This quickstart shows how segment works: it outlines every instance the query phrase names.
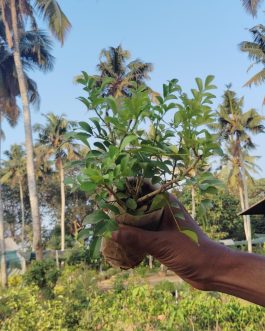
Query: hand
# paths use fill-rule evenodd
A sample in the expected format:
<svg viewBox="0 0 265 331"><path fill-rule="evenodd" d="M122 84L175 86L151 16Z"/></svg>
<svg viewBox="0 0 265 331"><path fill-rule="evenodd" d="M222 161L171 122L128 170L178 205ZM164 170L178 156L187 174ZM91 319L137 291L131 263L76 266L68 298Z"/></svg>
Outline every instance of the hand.
<svg viewBox="0 0 265 331"><path fill-rule="evenodd" d="M213 277L215 271L215 266L224 255L225 247L217 244L212 241L204 234L196 223L191 217L180 202L171 194L170 199L177 203L180 208L165 207L162 219L161 225L158 231L147 231L135 227L121 226L119 231L113 233L112 239L119 243L130 257L131 267L137 266L141 260L142 256L148 254L152 255L171 270L173 271L190 284L199 289L208 289L210 283ZM196 232L198 236L199 243L197 244L188 237L179 231L179 227L184 229L190 229ZM175 219L174 213L181 211L185 217L185 220Z"/></svg>

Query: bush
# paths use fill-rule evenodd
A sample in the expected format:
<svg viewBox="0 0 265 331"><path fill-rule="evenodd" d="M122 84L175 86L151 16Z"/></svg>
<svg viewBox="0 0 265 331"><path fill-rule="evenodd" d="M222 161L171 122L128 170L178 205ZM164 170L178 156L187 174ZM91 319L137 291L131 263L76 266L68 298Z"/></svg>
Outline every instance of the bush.
<svg viewBox="0 0 265 331"><path fill-rule="evenodd" d="M87 264L90 264L90 254L88 249L84 247L80 248L79 246L78 248L74 248L67 253L66 263L69 265L77 265L83 262Z"/></svg>
<svg viewBox="0 0 265 331"><path fill-rule="evenodd" d="M155 285L155 290L159 290L167 292L174 293L176 291L177 287L178 286L174 283L167 280L163 281L162 281Z"/></svg>
<svg viewBox="0 0 265 331"><path fill-rule="evenodd" d="M12 331L16 330L23 331L41 331L56 330L60 331L67 330L69 329L64 328L65 312L65 302L59 300L45 301L40 300L39 296L38 287L25 287L9 289L0 299L0 314L1 318L0 325L2 331ZM2 302L5 302L5 311L2 310Z"/></svg>
<svg viewBox="0 0 265 331"><path fill-rule="evenodd" d="M11 287L16 287L21 285L23 281L23 276L21 275L11 275L13 276L9 276L8 281L8 286Z"/></svg>
<svg viewBox="0 0 265 331"><path fill-rule="evenodd" d="M79 330L103 330L110 331L115 330L119 331L128 330L169 330L188 331L192 330L201 331L209 330L210 331L218 330L227 331L252 331L265 329L265 323L264 308L250 304L242 304L240 300L228 296L215 293L208 293L195 290L190 290L186 286L179 290L180 294L180 299L177 303L171 293L173 286L168 282L164 282L153 289L146 285L137 286L131 285L119 292L115 289L114 291L98 295L91 299L89 309L85 311L79 326Z"/></svg>
<svg viewBox="0 0 265 331"><path fill-rule="evenodd" d="M25 283L29 285L35 285L42 289L44 293L48 296L50 296L58 278L61 272L56 267L56 263L52 260L50 260L46 259L48 260L37 261L33 261L30 267L27 271L24 276Z"/></svg>
<svg viewBox="0 0 265 331"><path fill-rule="evenodd" d="M38 286L34 285L26 286L21 283L6 290L0 291L0 330L7 331L49 331L85 331L89 330L120 331L146 331L156 330L163 331L188 331L192 330L201 331L242 331L265 330L265 309L260 307L223 294L202 292L192 289L183 283L177 286L179 297L177 303L171 292L176 289L176 285L164 280L153 288L145 284L138 284L144 280L137 275L125 279L126 272L118 275L114 289L110 291L101 291L97 289L96 283L98 279L95 271L83 264L78 266L65 266L53 289L53 295L49 300L44 299ZM122 285L126 280L126 288Z"/></svg>

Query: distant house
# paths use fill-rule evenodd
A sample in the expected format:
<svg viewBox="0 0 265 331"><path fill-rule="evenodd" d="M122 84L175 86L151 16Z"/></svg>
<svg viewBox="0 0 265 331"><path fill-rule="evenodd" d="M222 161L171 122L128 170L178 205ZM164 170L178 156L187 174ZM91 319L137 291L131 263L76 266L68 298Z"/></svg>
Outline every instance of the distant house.
<svg viewBox="0 0 265 331"><path fill-rule="evenodd" d="M9 238L5 238L5 251L7 266L8 272L9 274L13 272L15 270L19 270L22 272L24 272L26 264L25 258L19 252L21 248L20 247L11 237L7 237ZM2 253L0 249L0 258L2 255Z"/></svg>
<svg viewBox="0 0 265 331"><path fill-rule="evenodd" d="M250 207L239 213L238 215L264 215L265 217L265 198L254 204ZM247 241L246 240L240 241L235 241L231 239L226 239L224 240L220 240L221 243L227 246L242 246L247 245ZM256 234L257 238L253 239L252 240L252 244L255 245L264 244L265 242L265 234Z"/></svg>
<svg viewBox="0 0 265 331"><path fill-rule="evenodd" d="M240 213L238 214L241 215L265 215L265 198L263 198L263 199L250 207L246 209Z"/></svg>

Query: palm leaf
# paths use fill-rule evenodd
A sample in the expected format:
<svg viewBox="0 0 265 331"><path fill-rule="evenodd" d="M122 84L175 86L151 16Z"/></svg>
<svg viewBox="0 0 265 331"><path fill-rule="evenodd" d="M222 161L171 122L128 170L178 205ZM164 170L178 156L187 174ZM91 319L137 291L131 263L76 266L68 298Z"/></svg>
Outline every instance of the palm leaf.
<svg viewBox="0 0 265 331"><path fill-rule="evenodd" d="M24 67L24 69L32 69L37 68L45 72L53 70L55 58L51 54L52 46L52 42L44 30L38 30L36 31L27 31L22 34L20 42L20 47L21 55Z"/></svg>
<svg viewBox="0 0 265 331"><path fill-rule="evenodd" d="M243 41L245 42L240 43L240 45L239 46L241 51L244 52L248 53L248 55L249 59L255 61L256 63L260 63L260 62L264 63L265 61L265 48L264 48L257 44L258 43Z"/></svg>
<svg viewBox="0 0 265 331"><path fill-rule="evenodd" d="M65 38L67 34L71 28L71 24L59 5L57 1L53 0L35 0L35 6L38 11L42 15L43 19L47 21L50 29L52 33L61 43L63 46Z"/></svg>
<svg viewBox="0 0 265 331"><path fill-rule="evenodd" d="M257 10L262 1L263 0L241 0L243 5L247 12L253 15L254 16L256 16L257 12Z"/></svg>
<svg viewBox="0 0 265 331"><path fill-rule="evenodd" d="M251 87L254 83L255 86L258 86L262 84L265 80L265 69L263 69L260 71L248 80L244 85L245 86Z"/></svg>

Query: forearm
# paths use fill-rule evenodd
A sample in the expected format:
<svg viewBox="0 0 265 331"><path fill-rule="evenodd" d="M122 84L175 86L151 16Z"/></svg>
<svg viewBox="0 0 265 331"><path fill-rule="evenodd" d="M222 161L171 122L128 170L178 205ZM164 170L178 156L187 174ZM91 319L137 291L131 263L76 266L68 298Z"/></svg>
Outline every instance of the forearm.
<svg viewBox="0 0 265 331"><path fill-rule="evenodd" d="M209 289L233 295L263 306L265 306L265 257L254 254L239 252L225 249L224 254L216 266L216 272Z"/></svg>

